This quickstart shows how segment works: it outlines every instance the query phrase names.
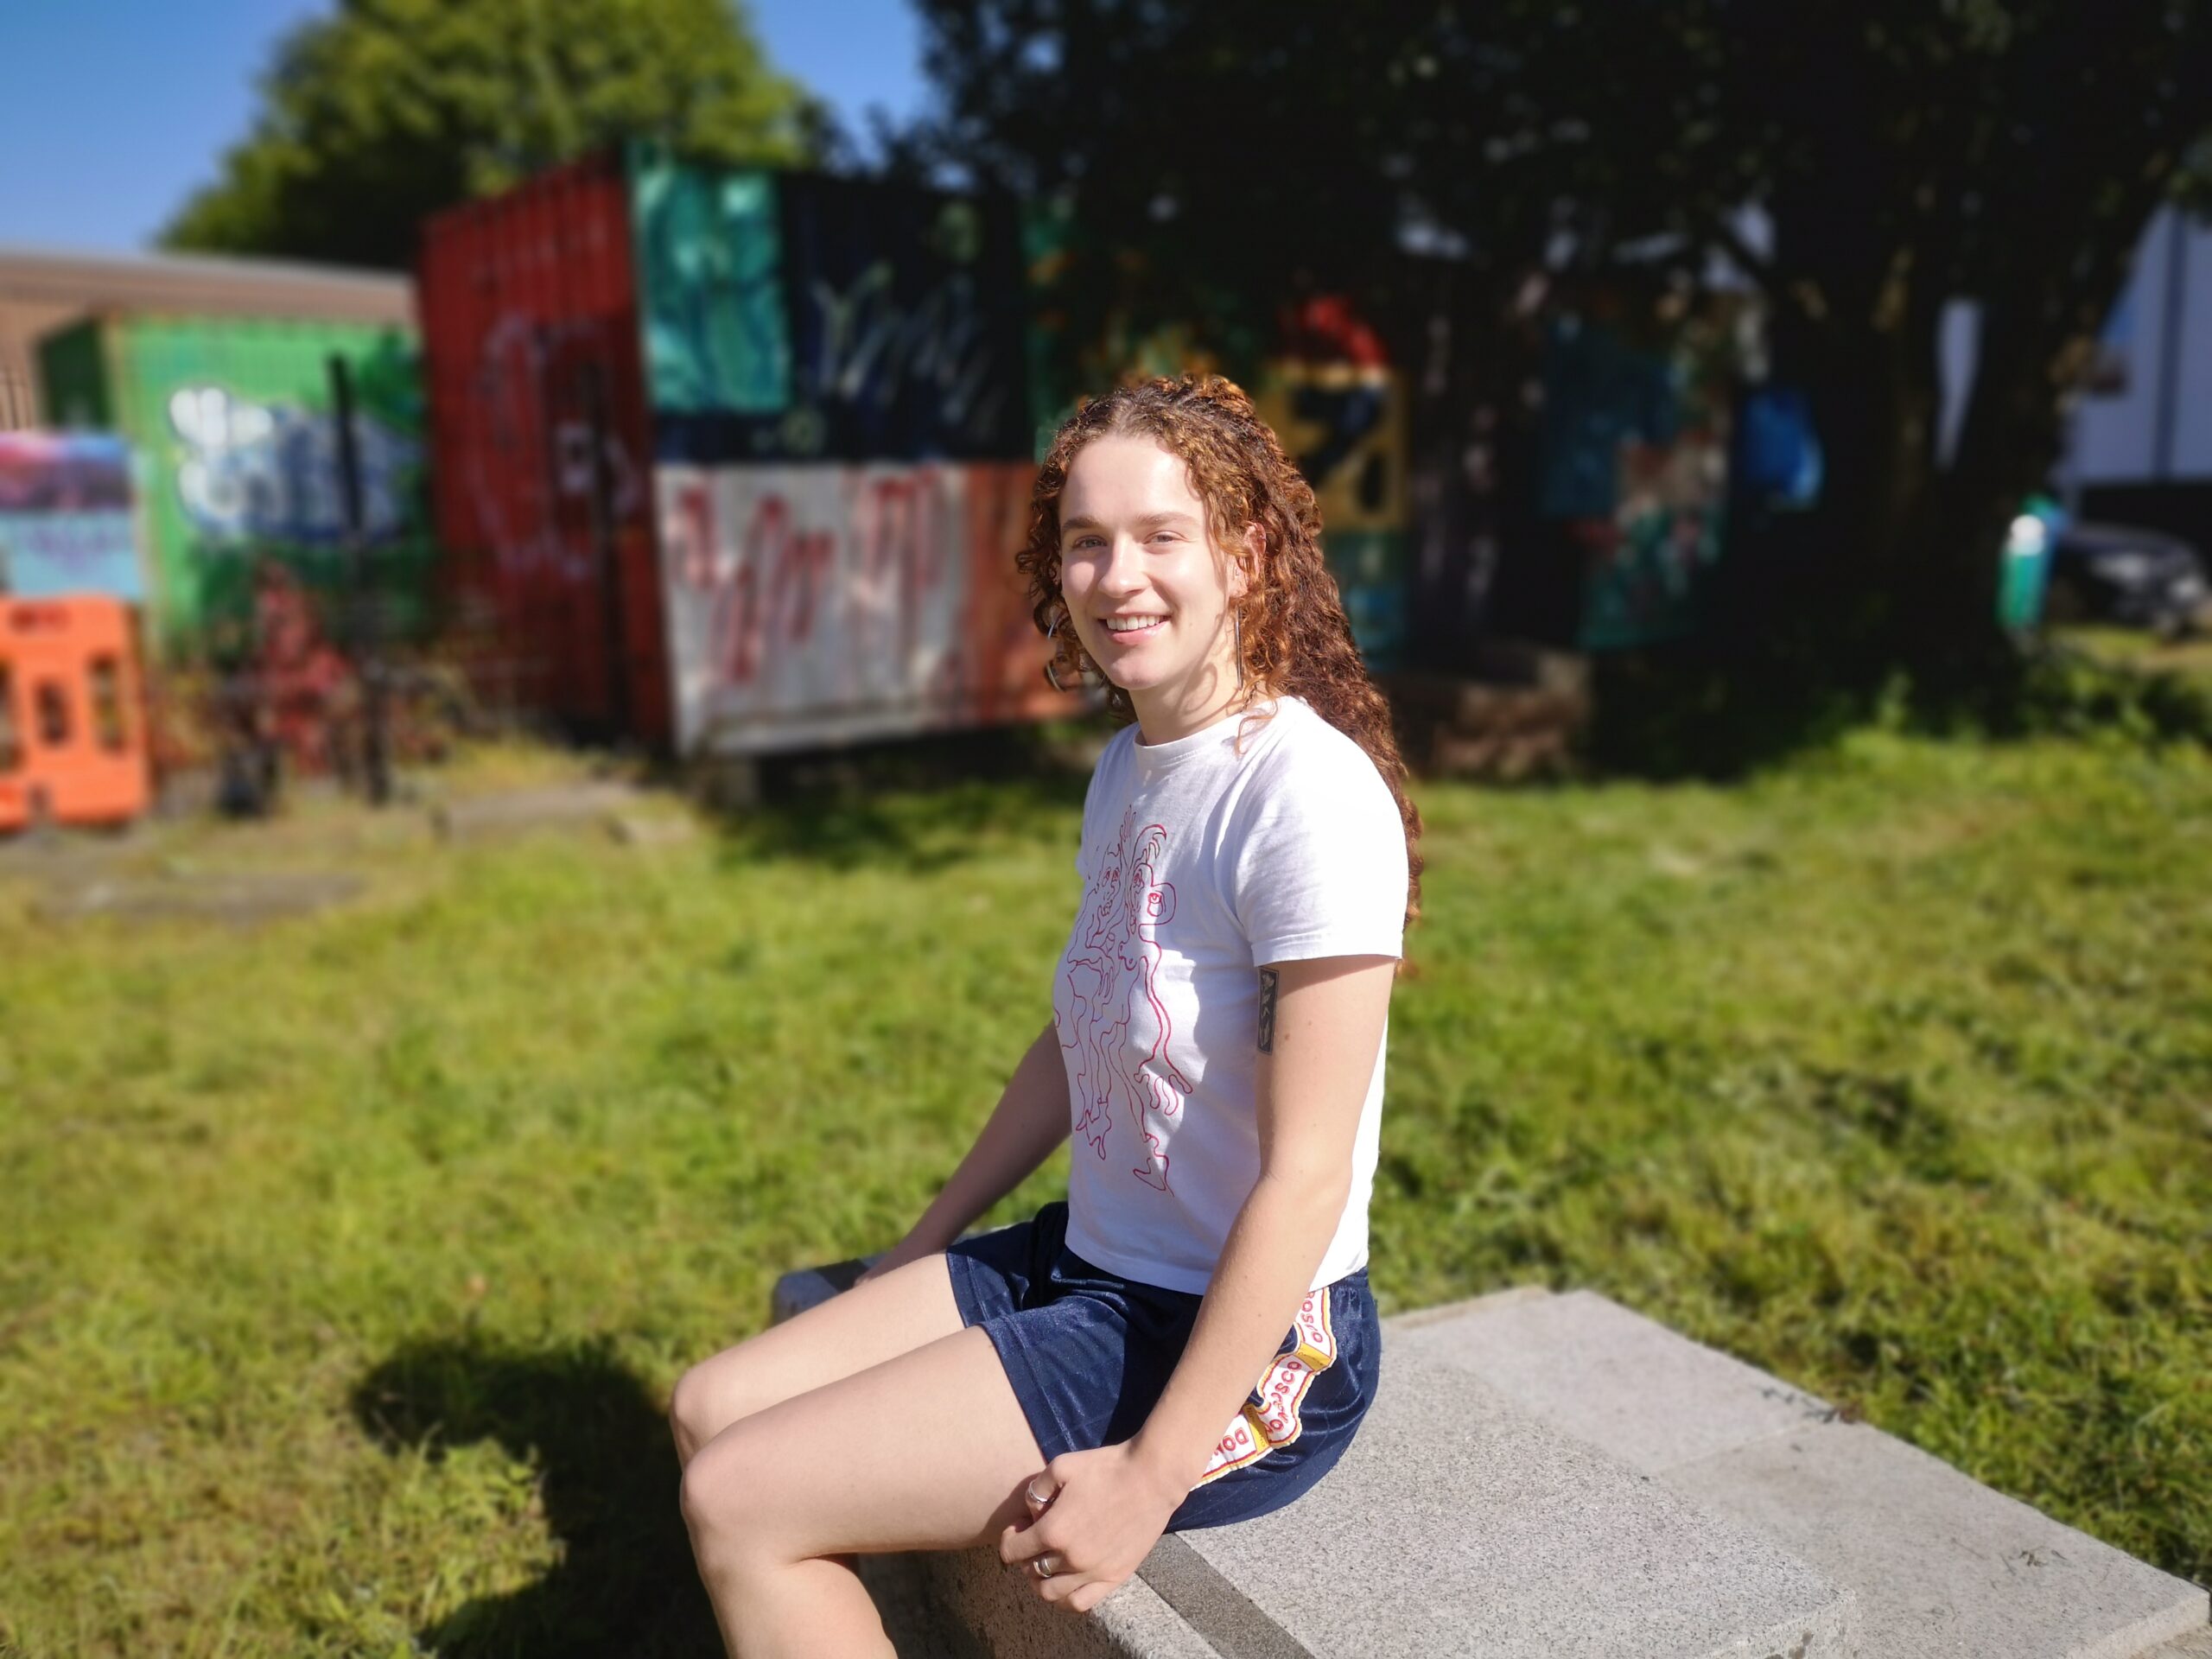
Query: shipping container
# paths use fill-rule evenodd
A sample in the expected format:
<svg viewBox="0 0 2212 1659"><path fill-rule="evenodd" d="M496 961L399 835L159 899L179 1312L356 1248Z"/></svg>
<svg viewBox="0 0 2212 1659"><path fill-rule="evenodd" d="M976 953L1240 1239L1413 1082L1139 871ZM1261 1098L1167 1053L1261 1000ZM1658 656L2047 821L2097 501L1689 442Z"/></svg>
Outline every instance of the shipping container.
<svg viewBox="0 0 2212 1659"><path fill-rule="evenodd" d="M39 352L43 399L63 427L110 429L131 445L149 582L148 601L154 650L168 663L220 655L250 615L254 569L265 558L289 567L328 607L347 595L351 581L331 362L344 360L353 385L368 590L386 637L421 635L433 621L434 550L425 519L421 386L416 343L408 330L373 325L261 319L105 316L88 319L43 339Z"/></svg>
<svg viewBox="0 0 2212 1659"><path fill-rule="evenodd" d="M1042 681L1044 655L1012 558L1026 531L1032 435L1025 395L1019 240L1009 202L798 173L702 168L639 148L579 162L429 222L419 271L441 540L452 550L479 679L577 730L626 734L680 754L750 754L829 741L1027 718L1070 706Z"/></svg>
<svg viewBox="0 0 2212 1659"><path fill-rule="evenodd" d="M549 172L496 199L464 205L426 224L419 276L439 538L451 554L462 644L484 694L496 704L538 711L582 734L630 736L664 747L670 730L668 676L660 619L650 448L625 169L613 157L597 157Z"/></svg>

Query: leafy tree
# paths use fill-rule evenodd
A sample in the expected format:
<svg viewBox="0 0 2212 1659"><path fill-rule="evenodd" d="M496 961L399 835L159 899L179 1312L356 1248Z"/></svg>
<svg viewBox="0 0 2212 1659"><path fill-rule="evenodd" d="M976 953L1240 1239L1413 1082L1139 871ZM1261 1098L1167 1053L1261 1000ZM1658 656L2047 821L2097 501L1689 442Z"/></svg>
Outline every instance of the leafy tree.
<svg viewBox="0 0 2212 1659"><path fill-rule="evenodd" d="M1594 266L1630 244L1671 248L1688 270L1724 256L1758 285L1768 303L1777 375L1808 394L1828 459L1825 502L1792 551L1834 585L1812 609L1830 647L1847 642L1856 658L1987 672L1997 654L1994 550L2021 494L2044 479L2058 446L2061 413L2152 207L2190 180L2190 150L2212 126L2212 0L1411 0L1370 10L1283 0L923 0L928 68L942 95L935 151L1030 194L1065 194L1078 219L1126 251L1103 270L1147 270L1152 303L1171 309L1211 283L1271 308L1294 270L1337 283L1373 278L1408 225L1461 251L1493 301L1549 259ZM1953 455L1939 459L1937 324L1948 300L1980 302L1979 370ZM1757 207L1771 233L1751 246L1745 209Z"/></svg>
<svg viewBox="0 0 2212 1659"><path fill-rule="evenodd" d="M162 236L168 246L391 268L410 264L421 219L462 200L499 191L549 165L627 138L653 138L707 162L802 163L830 138L828 116L798 86L772 69L732 0L343 0L334 15L304 22L284 38L262 84L263 107L251 135L226 156L221 180L195 194Z"/></svg>

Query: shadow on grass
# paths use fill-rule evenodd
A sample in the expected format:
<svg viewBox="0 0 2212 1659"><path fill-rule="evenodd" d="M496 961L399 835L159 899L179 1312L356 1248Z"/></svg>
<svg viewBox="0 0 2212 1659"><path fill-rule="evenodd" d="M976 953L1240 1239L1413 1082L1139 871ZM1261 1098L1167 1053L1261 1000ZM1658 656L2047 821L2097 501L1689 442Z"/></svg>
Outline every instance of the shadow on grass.
<svg viewBox="0 0 2212 1659"><path fill-rule="evenodd" d="M995 832L1026 832L1039 817L1080 808L1097 747L1109 733L1104 725L1071 722L1037 728L1006 728L903 739L760 760L758 802L724 815L727 844L732 856L796 858L842 869L876 864L925 874L981 855L982 840Z"/></svg>
<svg viewBox="0 0 2212 1659"><path fill-rule="evenodd" d="M524 1352L469 1339L410 1344L378 1366L355 1388L352 1405L361 1423L388 1452L427 1444L435 1459L449 1448L487 1439L540 1468L547 1522L562 1547L562 1561L536 1583L512 1594L479 1599L416 1635L422 1649L454 1659L704 1659L722 1652L704 1593L697 1580L678 1506L680 1471L662 1407L637 1377L594 1344Z"/></svg>
<svg viewBox="0 0 2212 1659"><path fill-rule="evenodd" d="M2118 735L2144 745L2212 743L2212 677L2155 671L2101 658L2063 639L2019 640L1985 658L1910 670L1887 661L1824 659L1811 647L1779 639L1729 648L1696 641L1602 656L1594 659L1589 758L1601 773L1661 781L1728 782L1834 742L1849 729L1872 722L1929 737L2004 741L2048 736Z"/></svg>

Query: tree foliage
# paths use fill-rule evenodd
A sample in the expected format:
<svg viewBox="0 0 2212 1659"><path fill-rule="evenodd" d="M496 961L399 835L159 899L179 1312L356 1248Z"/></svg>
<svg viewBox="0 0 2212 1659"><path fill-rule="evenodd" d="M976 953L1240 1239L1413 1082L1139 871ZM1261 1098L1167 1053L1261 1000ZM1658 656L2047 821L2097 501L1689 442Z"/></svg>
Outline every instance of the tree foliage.
<svg viewBox="0 0 2212 1659"><path fill-rule="evenodd" d="M251 135L226 156L220 180L194 194L164 233L167 246L385 267L409 264L423 217L467 198L498 192L551 164L627 138L652 138L709 162L798 163L810 159L826 134L827 116L796 84L774 71L731 0L343 0L334 15L304 22L283 40L262 85L262 107Z"/></svg>
<svg viewBox="0 0 2212 1659"><path fill-rule="evenodd" d="M1601 264L1626 247L1670 249L1688 271L1725 257L1764 291L1780 375L1809 394L1830 462L1824 509L1806 532L1852 588L1834 614L1906 653L1993 639L1993 546L2021 492L2041 480L2057 449L2061 412L2152 207L2191 179L2190 147L2212 128L2212 0L1809 0L1780 7L1764 0L1421 0L1356 10L1300 0L923 0L928 67L944 101L931 138L938 153L1028 194L1064 193L1078 216L1153 272L1152 299L1169 310L1211 282L1271 306L1294 272L1357 284L1414 226L1510 289L1528 270ZM1979 302L1979 370L1955 449L1938 444L1937 321L1948 301Z"/></svg>

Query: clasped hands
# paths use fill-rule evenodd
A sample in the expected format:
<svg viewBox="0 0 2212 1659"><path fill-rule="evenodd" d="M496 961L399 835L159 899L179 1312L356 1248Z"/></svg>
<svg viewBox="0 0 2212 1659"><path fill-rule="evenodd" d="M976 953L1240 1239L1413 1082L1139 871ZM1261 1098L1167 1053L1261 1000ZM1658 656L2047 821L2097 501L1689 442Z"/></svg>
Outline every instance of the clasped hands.
<svg viewBox="0 0 2212 1659"><path fill-rule="evenodd" d="M1131 1575L1153 1548L1185 1494L1141 1457L1134 1440L1056 1457L1024 1490L1030 1522L1005 1529L999 1541L1001 1560L1030 1577L1041 1600L1086 1613Z"/></svg>

